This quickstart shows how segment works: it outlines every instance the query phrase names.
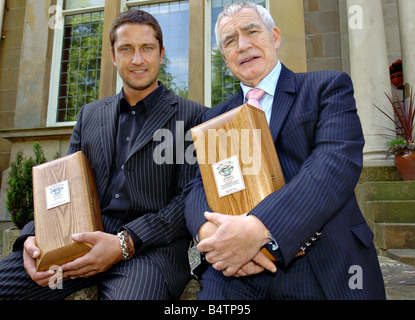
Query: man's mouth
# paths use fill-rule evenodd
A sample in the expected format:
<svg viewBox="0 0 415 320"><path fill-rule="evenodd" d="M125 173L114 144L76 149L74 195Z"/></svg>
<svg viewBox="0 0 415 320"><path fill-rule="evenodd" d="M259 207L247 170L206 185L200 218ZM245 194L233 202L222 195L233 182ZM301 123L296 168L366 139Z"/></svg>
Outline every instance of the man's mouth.
<svg viewBox="0 0 415 320"><path fill-rule="evenodd" d="M251 56L249 57L248 57L244 59L240 62L240 65L242 65L250 62L257 59L258 58L260 57L255 56Z"/></svg>
<svg viewBox="0 0 415 320"><path fill-rule="evenodd" d="M145 70L132 70L131 72L135 73L136 74L141 74L147 71Z"/></svg>

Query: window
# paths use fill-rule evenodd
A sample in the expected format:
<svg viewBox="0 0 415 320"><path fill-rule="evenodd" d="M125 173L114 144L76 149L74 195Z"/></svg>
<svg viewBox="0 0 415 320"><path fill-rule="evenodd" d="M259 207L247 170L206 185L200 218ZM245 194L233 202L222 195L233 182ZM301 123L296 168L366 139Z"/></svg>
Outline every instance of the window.
<svg viewBox="0 0 415 320"><path fill-rule="evenodd" d="M85 104L98 99L102 42L104 8L105 0L58 0L56 14L62 14L63 24L55 28L54 43L48 113L47 125L67 125L75 122L80 108Z"/></svg>
<svg viewBox="0 0 415 320"><path fill-rule="evenodd" d="M206 38L206 56L211 58L205 62L205 74L207 87L205 89L205 104L208 106L213 106L227 99L239 90L239 85L240 81L234 77L227 67L223 60L222 56L216 42L215 32L214 31L218 16L222 10L227 4L236 2L239 0L207 0L206 13L207 30L210 30L210 34ZM250 1L268 8L266 0L251 0Z"/></svg>
<svg viewBox="0 0 415 320"><path fill-rule="evenodd" d="M189 0L179 1L165 1L161 3L154 3L154 1L126 1L126 9L139 9L147 12L154 16L159 23L163 33L163 42L165 49L165 54L163 62L160 69L159 80L170 90L179 96L188 97L188 65L189 61L188 57L189 47Z"/></svg>

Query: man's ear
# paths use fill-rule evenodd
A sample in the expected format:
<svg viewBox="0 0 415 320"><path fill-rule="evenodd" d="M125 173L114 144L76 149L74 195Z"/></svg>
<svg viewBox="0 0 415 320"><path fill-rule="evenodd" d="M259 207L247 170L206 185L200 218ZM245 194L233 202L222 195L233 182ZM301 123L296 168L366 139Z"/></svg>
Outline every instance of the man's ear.
<svg viewBox="0 0 415 320"><path fill-rule="evenodd" d="M281 31L276 27L274 27L272 31L272 33L274 41L274 46L277 51L280 47L281 43Z"/></svg>
<svg viewBox="0 0 415 320"><path fill-rule="evenodd" d="M222 53L222 57L226 65L228 66L227 60L223 54Z"/></svg>
<svg viewBox="0 0 415 320"><path fill-rule="evenodd" d="M162 64L164 57L165 51L165 47L163 47L160 53L160 64Z"/></svg>
<svg viewBox="0 0 415 320"><path fill-rule="evenodd" d="M110 52L112 61L115 66L116 66L115 53L114 49L112 48L111 47Z"/></svg>

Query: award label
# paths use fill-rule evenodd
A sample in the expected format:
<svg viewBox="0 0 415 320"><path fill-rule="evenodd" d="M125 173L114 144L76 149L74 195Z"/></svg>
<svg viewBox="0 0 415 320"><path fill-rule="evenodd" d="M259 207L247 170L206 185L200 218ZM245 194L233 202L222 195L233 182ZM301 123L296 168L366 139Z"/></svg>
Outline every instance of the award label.
<svg viewBox="0 0 415 320"><path fill-rule="evenodd" d="M47 210L51 209L70 202L70 196L68 180L63 181L50 186L45 187L46 199L46 204Z"/></svg>
<svg viewBox="0 0 415 320"><path fill-rule="evenodd" d="M235 155L231 157L216 163L212 164L212 169L219 197L220 198L237 192L245 189L245 185L241 169L239 163L238 157L239 156Z"/></svg>

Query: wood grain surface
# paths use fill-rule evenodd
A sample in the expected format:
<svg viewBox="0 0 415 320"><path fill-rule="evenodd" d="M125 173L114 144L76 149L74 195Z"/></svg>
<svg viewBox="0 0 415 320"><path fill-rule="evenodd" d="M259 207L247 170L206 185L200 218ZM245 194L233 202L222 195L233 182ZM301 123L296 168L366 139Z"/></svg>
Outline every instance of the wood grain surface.
<svg viewBox="0 0 415 320"><path fill-rule="evenodd" d="M40 250L40 256L37 262L38 271L46 270L54 265L61 265L66 262L71 261L89 252L92 245L87 243L77 243L71 239L72 234L77 233L103 230L99 205L93 172L86 158L81 151L70 155L32 168L33 176L34 211L36 242ZM48 187L56 185L57 194L61 188L61 184L68 180L70 202L48 209L46 205L47 199Z"/></svg>
<svg viewBox="0 0 415 320"><path fill-rule="evenodd" d="M240 215L250 211L268 195L284 186L285 182L278 157L267 121L263 111L248 104L245 104L239 107L201 124L191 129L198 162L209 207L215 212L232 215ZM237 157L246 189L220 197L215 179L214 169L216 164L226 160L236 155ZM275 260L267 251L263 250L270 259Z"/></svg>

